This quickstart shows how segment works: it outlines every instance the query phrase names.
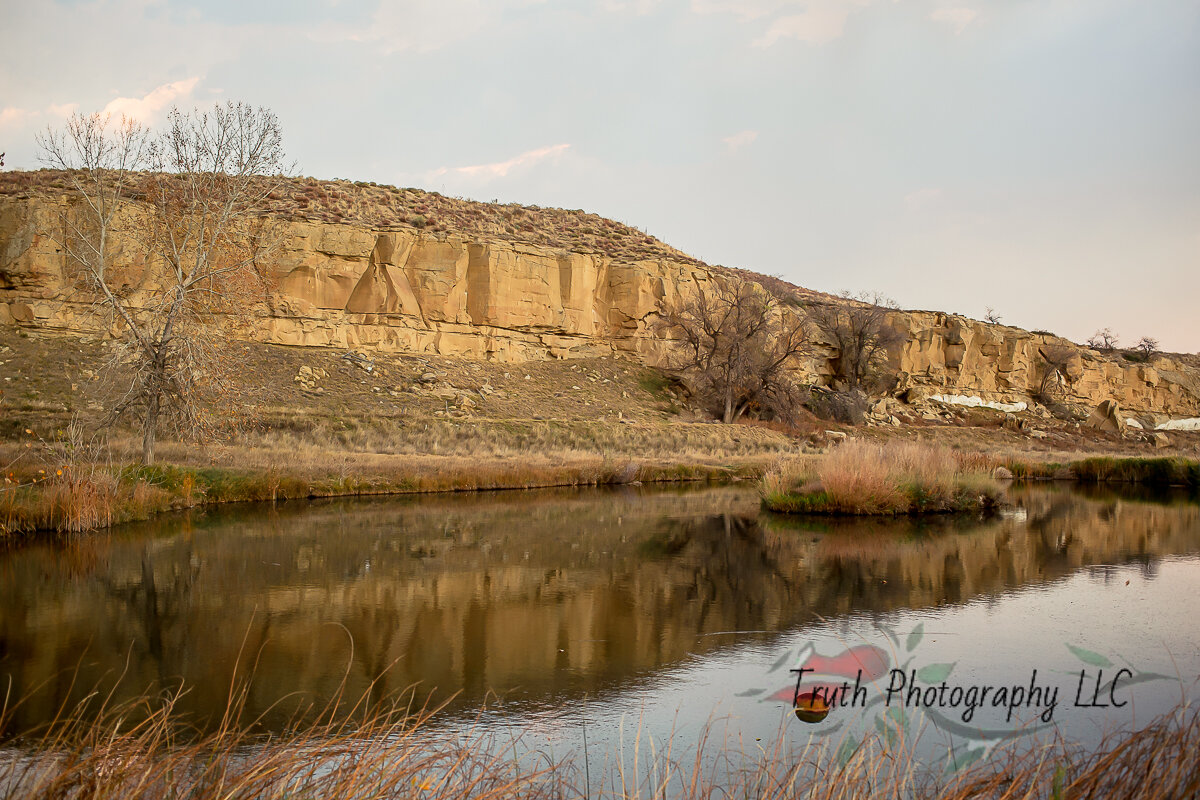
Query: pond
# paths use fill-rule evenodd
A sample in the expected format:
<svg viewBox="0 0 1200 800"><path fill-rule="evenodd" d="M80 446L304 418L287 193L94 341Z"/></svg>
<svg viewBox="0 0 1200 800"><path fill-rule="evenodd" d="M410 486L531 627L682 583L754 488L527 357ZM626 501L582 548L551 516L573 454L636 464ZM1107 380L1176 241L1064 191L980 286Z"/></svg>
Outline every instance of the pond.
<svg viewBox="0 0 1200 800"><path fill-rule="evenodd" d="M98 688L120 699L188 687L177 708L202 725L216 723L235 677L251 681L245 715L271 731L336 693L384 699L410 687L447 705L436 723L450 734L489 726L536 752L580 752L585 729L594 753L612 752L636 737L694 743L705 729L746 741L802 743L825 736L845 749L870 734L922 729L928 757L959 764L985 756L999 741L1047 730L1089 744L1111 729L1142 724L1200 693L1200 507L1193 498L1046 487L1015 487L1012 508L1000 516L861 521L786 518L760 512L754 490L736 487L512 492L228 507L159 519L65 542L32 544L0 553L0 679L25 701L9 714L6 736L36 727ZM844 689L827 718L809 725L790 713L799 666L811 667L803 685Z"/></svg>

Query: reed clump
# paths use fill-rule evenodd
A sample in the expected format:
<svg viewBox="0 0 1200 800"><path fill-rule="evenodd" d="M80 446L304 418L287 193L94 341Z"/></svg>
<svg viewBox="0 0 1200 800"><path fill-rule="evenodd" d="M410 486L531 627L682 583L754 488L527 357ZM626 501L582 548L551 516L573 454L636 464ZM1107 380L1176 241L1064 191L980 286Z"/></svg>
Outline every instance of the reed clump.
<svg viewBox="0 0 1200 800"><path fill-rule="evenodd" d="M763 504L768 510L787 513L874 515L920 514L993 509L1001 502L1004 486L983 467L960 458L950 449L921 444L894 442L879 445L851 439L819 460L803 459L782 460L766 472L760 486Z"/></svg>

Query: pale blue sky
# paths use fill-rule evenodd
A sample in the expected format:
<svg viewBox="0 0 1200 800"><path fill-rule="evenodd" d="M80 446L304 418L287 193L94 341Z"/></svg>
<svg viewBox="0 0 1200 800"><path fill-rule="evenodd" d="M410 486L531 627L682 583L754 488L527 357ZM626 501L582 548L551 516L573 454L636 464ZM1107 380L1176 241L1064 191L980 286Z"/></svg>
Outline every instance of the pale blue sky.
<svg viewBox="0 0 1200 800"><path fill-rule="evenodd" d="M704 260L778 274L812 289L882 290L906 307L947 310L978 317L992 305L1006 322L1081 339L1108 325L1129 342L1150 334L1174 350L1200 350L1200 3L1191 0L533 0L357 0L17 2L2 0L6 45L0 52L0 145L11 168L36 166L32 134L70 110L122 110L154 123L171 103L190 106L227 98L268 105L282 118L288 151L305 174L420 186L453 195L586 209L629 222Z"/></svg>

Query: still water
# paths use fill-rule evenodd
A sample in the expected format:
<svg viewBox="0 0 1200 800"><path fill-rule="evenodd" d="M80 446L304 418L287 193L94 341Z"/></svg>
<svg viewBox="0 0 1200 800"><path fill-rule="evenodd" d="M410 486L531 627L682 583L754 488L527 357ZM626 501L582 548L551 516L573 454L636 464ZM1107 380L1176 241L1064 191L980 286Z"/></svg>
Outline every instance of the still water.
<svg viewBox="0 0 1200 800"><path fill-rule="evenodd" d="M854 743L870 732L918 724L944 756L975 758L1006 738L1046 728L1085 743L1118 726L1136 726L1200 693L1200 506L1194 499L1047 488L1015 488L1012 508L1001 517L886 521L800 520L761 513L753 490L729 487L521 492L234 507L173 517L61 543L24 546L0 554L0 681L26 700L10 717L6 736L35 727L98 687L127 698L188 686L179 708L200 722L221 713L233 678L252 679L246 713L269 729L336 692L385 698L410 687L449 703L439 725L494 725L541 751L573 752L585 725L597 751L634 735L685 740L714 723L743 740L827 736ZM814 667L805 685L848 686L841 705L817 725L800 722L790 712L798 666Z"/></svg>

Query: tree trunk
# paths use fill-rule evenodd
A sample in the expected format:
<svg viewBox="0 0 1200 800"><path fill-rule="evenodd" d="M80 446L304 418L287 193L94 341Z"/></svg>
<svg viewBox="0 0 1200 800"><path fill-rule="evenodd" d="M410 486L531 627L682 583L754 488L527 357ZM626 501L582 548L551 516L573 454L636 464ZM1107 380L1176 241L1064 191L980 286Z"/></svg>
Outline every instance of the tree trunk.
<svg viewBox="0 0 1200 800"><path fill-rule="evenodd" d="M142 458L145 465L153 464L157 418L159 410L159 398L156 393L151 398L148 404L143 424L143 439Z"/></svg>
<svg viewBox="0 0 1200 800"><path fill-rule="evenodd" d="M732 423L734 419L733 392L732 384L727 384L725 395L725 405L723 418L723 422L727 424Z"/></svg>

